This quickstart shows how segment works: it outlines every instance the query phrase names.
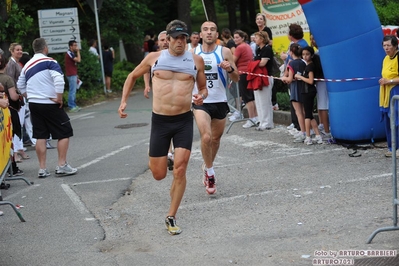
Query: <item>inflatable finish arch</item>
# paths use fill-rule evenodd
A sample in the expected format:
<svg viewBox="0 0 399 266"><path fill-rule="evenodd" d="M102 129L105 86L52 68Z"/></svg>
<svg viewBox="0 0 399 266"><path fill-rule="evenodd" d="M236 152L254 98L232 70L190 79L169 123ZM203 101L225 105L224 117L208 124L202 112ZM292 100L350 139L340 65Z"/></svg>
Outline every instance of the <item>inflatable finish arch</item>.
<svg viewBox="0 0 399 266"><path fill-rule="evenodd" d="M332 1L318 0L298 0L302 7L311 31L318 44L324 72L326 79L369 78L381 76L382 61L385 55L382 45L383 34L378 16L371 0ZM327 82L328 87L331 131L335 139L350 142L372 142L376 139L385 139L385 130L383 124L380 120L379 101L379 87L378 78L358 81L338 82Z"/></svg>

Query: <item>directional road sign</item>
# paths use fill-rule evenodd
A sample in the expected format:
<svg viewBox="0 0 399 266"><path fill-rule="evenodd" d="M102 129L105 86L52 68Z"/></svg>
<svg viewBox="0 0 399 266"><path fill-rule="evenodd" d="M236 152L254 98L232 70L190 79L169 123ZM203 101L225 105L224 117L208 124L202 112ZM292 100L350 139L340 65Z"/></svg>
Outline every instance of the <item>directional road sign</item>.
<svg viewBox="0 0 399 266"><path fill-rule="evenodd" d="M45 38L49 47L49 53L65 53L68 49L68 43L70 40L74 40L78 42L79 49L81 45L78 14L77 8L63 8L61 9L56 9L38 10L40 37Z"/></svg>

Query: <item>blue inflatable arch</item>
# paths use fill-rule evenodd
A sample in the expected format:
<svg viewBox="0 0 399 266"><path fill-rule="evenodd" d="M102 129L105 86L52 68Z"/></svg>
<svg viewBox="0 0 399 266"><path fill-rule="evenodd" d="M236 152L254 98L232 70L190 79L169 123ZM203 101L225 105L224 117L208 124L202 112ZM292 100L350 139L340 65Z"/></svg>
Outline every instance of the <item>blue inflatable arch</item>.
<svg viewBox="0 0 399 266"><path fill-rule="evenodd" d="M333 79L367 78L360 81L336 82L327 82L331 131L332 135L338 140L355 143L370 143L377 139L385 139L385 130L383 124L380 120L379 101L379 88L378 79L381 75L382 61L385 55L382 45L383 34L380 22L371 0L330 1L322 0L297 0L301 5L312 33L318 45L325 78Z"/></svg>

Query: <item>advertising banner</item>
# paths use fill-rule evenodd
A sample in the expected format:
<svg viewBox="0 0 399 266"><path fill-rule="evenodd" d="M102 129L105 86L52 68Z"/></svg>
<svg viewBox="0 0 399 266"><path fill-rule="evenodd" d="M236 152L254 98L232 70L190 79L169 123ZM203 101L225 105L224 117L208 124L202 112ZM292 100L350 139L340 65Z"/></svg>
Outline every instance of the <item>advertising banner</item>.
<svg viewBox="0 0 399 266"><path fill-rule="evenodd" d="M293 23L295 23L301 26L305 34L304 38L309 44L309 27L307 22L303 11L301 6L297 0L259 0L260 4L260 9L261 13L265 14L267 22L267 26L271 29L273 36L273 48L274 52L279 54L283 51L285 52L288 50L290 42L288 38L288 26Z"/></svg>
<svg viewBox="0 0 399 266"><path fill-rule="evenodd" d="M4 172L6 166L10 158L10 153L12 138L12 129L11 118L9 110L7 109L0 108L0 174Z"/></svg>

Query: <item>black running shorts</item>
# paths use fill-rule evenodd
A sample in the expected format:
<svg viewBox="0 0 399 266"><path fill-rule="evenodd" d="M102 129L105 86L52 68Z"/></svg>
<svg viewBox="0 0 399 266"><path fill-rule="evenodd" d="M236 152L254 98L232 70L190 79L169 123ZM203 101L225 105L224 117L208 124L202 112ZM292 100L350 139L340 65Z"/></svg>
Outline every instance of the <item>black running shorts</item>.
<svg viewBox="0 0 399 266"><path fill-rule="evenodd" d="M226 118L227 115L230 111L228 104L225 102L221 102L219 103L205 103L202 105L197 105L193 104L192 107L197 110L202 110L209 114L209 115L211 118L212 119L221 119L219 120Z"/></svg>
<svg viewBox="0 0 399 266"><path fill-rule="evenodd" d="M152 122L150 138L149 155L151 157L158 157L167 156L171 140L173 139L174 148L184 148L191 151L192 144L193 138L193 115L191 111L174 116L168 116L152 113Z"/></svg>

